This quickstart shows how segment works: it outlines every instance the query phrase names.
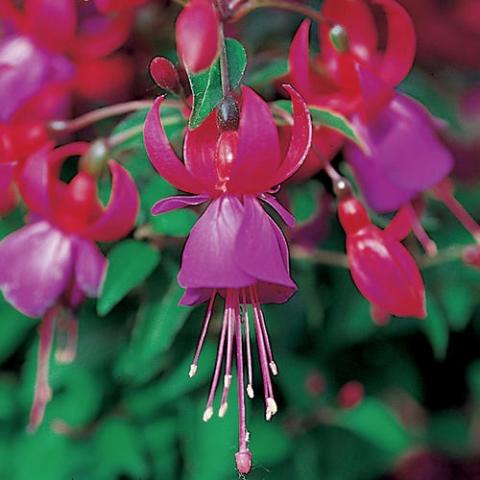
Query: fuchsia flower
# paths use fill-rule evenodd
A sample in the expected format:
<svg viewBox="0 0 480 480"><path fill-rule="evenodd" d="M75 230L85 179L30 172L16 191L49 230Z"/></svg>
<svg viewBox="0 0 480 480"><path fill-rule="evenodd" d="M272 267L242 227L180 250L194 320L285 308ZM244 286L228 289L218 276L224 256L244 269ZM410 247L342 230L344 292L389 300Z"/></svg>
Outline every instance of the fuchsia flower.
<svg viewBox="0 0 480 480"><path fill-rule="evenodd" d="M287 224L292 225L293 218L272 195L273 189L294 173L301 165L311 143L311 123L308 110L303 100L293 88L286 86L293 102L294 122L290 144L285 157L281 158L278 134L272 115L266 103L251 89L242 87L239 129L219 128L213 112L197 130L187 130L184 147L184 163L177 157L169 143L160 121L159 110L163 97L157 100L147 117L145 125L145 144L152 163L160 175L179 189L195 195L171 197L160 201L153 206L152 213L156 215L187 206L208 202L207 209L194 226L185 245L178 282L186 290L180 304L194 305L209 301L201 336L190 371L190 377L196 373L198 360L212 314L217 294L225 299L223 323L215 370L203 420L208 421L213 414L213 404L226 348L224 385L219 416L225 415L232 374L232 356L236 349L239 413L239 452L235 455L239 473L249 473L251 462L245 419L244 390L244 355L242 335L242 324L245 331L247 364L247 394L253 398L252 362L249 331L250 327L247 305L251 305L263 380L267 421L277 412L270 373L277 373L271 350L261 304L266 302L283 303L297 290L289 272L288 248L282 232L264 210L262 203L273 207Z"/></svg>
<svg viewBox="0 0 480 480"><path fill-rule="evenodd" d="M304 21L292 42L289 59L292 83L311 105L335 110L350 118L362 138L366 147L363 151L352 143L333 133L324 138L325 127L315 131L312 151L305 163L308 173L323 168L340 148L344 146L344 156L352 167L365 197L372 208L381 212L396 210L423 191L433 186L450 172L453 162L451 155L437 138L434 122L423 108L409 97L395 92L394 88L407 74L413 62L415 50L415 36L411 21L405 11L393 0L327 0L321 10L327 21L318 25L322 52L310 62L309 49L310 21ZM373 7L383 15L385 34L381 34Z"/></svg>
<svg viewBox="0 0 480 480"><path fill-rule="evenodd" d="M86 296L95 297L99 294L107 263L95 242L100 241L107 242L120 239L130 231L134 224L138 209L138 196L134 182L127 171L113 160L109 164L112 175L112 192L110 201L106 209L99 203L95 178L82 170L67 184L59 180L60 168L67 157L74 155L84 155L89 149L88 143L74 143L52 150L48 144L26 162L19 181L21 193L30 211L31 223L12 233L0 242L0 289L5 297L16 309L31 317L44 317L41 333L36 393L30 424L31 428L36 428L42 419L45 406L50 396L48 385L45 385L45 364L49 357L45 352L51 348L54 324L60 306L65 307L68 312L77 307Z"/></svg>
<svg viewBox="0 0 480 480"><path fill-rule="evenodd" d="M410 212L406 210L401 210L386 229L382 230L372 224L365 209L358 199L349 194L340 199L338 213L340 222L346 234L346 246L353 281L361 293L372 305L375 317L383 320L390 315L424 318L426 314L425 305L425 291L421 275L414 260L406 248L400 243L409 233L412 220Z"/></svg>
<svg viewBox="0 0 480 480"><path fill-rule="evenodd" d="M207 68L214 62L218 55L220 50L220 19L212 0L190 0L178 17L176 23L176 39L179 56L187 69L192 72L196 73Z"/></svg>
<svg viewBox="0 0 480 480"><path fill-rule="evenodd" d="M32 119L32 111L34 118L50 119L64 114L72 93L85 94L84 83L91 83L90 76L93 72L97 78L105 77L104 72L109 73L108 86L97 80L97 88L91 87L85 96L89 100L103 99L106 92L115 98L124 86L123 77L129 76L130 62L122 56L108 56L123 44L131 31L133 16L131 9L109 16L99 14L88 4L79 5L75 0L50 1L46 0L27 0L22 11L16 8L11 0L3 0L0 10L1 18L13 26L13 32L0 41L0 69L5 69L1 76L0 89L2 101L8 107L2 109L1 120L10 119L14 114L16 119Z"/></svg>

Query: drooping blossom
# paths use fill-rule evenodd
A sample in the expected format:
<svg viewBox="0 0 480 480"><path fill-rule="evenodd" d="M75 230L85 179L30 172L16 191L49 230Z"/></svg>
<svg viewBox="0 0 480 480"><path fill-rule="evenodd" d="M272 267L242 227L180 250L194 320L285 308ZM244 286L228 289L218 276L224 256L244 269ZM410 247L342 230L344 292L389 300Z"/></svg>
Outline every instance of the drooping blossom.
<svg viewBox="0 0 480 480"><path fill-rule="evenodd" d="M194 73L198 72L207 68L214 62L218 55L220 50L220 24L219 15L215 6L212 0L190 0L179 15L176 21L176 40L179 56L187 69Z"/></svg>
<svg viewBox="0 0 480 480"><path fill-rule="evenodd" d="M74 143L55 149L47 145L27 160L19 181L20 191L29 210L30 223L4 238L0 243L0 288L6 300L25 315L32 317L41 317L39 358L34 402L31 413L30 428L34 429L41 423L46 405L51 395L47 376L49 356L57 317L61 328L62 317L67 317L66 327L70 334L67 351L60 352L57 358L72 360L75 342L76 323L72 312L87 297L97 297L100 291L106 267L106 260L96 245L97 241L108 242L120 239L132 229L138 210L138 196L134 182L127 171L112 159L109 164L112 177L112 193L107 207L102 206L97 197L96 178L81 170L67 185L59 179L61 167L67 157L74 155L84 155L89 149L89 143Z"/></svg>
<svg viewBox="0 0 480 480"><path fill-rule="evenodd" d="M2 100L8 99L16 108L2 109L3 120L10 118L29 118L28 113L43 111L46 97L54 105L65 103L71 93L78 93L85 98L95 100L109 98L118 94L125 85L125 80L131 76L131 65L126 57L119 55L112 55L125 41L130 33L134 18L132 9L122 11L111 15L102 15L89 4L72 0L64 0L56 2L44 0L31 0L25 3L22 11L17 9L11 0L5 0L0 10L3 19L12 26L11 31L1 42L0 68L6 69L7 77L2 74ZM108 82L99 80L107 76ZM57 82L61 82L61 92ZM94 72L96 78L90 78ZM23 91L18 94L18 87ZM53 95L52 88L57 90Z"/></svg>
<svg viewBox="0 0 480 480"><path fill-rule="evenodd" d="M311 137L311 123L307 107L297 92L287 85L293 103L294 121L290 143L287 154L282 158L277 130L271 113L266 103L250 88L242 88L239 120L217 121L216 113L212 113L199 127L186 133L184 148L184 163L177 157L169 143L160 121L159 110L163 97L157 100L148 115L145 124L145 142L148 154L158 173L178 189L194 195L182 195L161 200L153 206L152 213L157 215L179 208L207 203L207 209L193 227L184 249L178 282L186 290L181 302L184 306L209 302L200 338L190 372L191 377L195 374L200 353L212 315L216 297L223 297L225 303L222 327L215 369L203 419L207 421L212 417L214 399L224 361L224 384L219 415L223 416L227 409L228 394L232 378L233 351L236 352L239 416L239 450L236 455L237 470L245 475L251 468L251 454L248 447L245 413L244 359L246 354L247 394L253 398L252 357L250 337L251 320L255 332L264 387L264 396L267 421L277 412L272 385L271 374L277 375L277 367L273 358L261 303L284 303L295 292L296 286L290 276L287 244L281 231L264 209L265 204L270 205L288 225L293 223L293 217L273 196L272 190L293 174L301 165L309 148ZM242 338L242 329L245 333L245 352ZM230 112L239 112L234 107Z"/></svg>
<svg viewBox="0 0 480 480"><path fill-rule="evenodd" d="M56 1L32 0L25 2L22 10L18 9L11 0L4 0L0 5L0 15L7 32L0 40L0 98L2 105L0 113L0 131L2 146L0 150L0 163L16 163L15 176L7 175L4 167L0 172L3 177L1 183L6 186L0 189L0 214L8 213L15 204L15 191L14 180L19 174L25 159L33 153L48 140L46 122L68 117L73 96L95 101L116 98L125 92L132 77L131 61L124 55L112 53L120 47L128 37L133 21L132 9L111 15L101 15L90 5L69 0ZM13 146L6 154L4 150L6 143Z"/></svg>
<svg viewBox="0 0 480 480"><path fill-rule="evenodd" d="M408 234L411 228L411 214L407 211L400 211L384 231L372 224L364 207L359 200L349 193L341 196L338 208L338 214L340 222L346 234L346 247L352 278L359 291L372 305L374 319L384 322L391 315L424 318L426 314L425 307L425 291L422 278L414 259L401 242Z"/></svg>
<svg viewBox="0 0 480 480"><path fill-rule="evenodd" d="M321 10L327 21L319 23L319 36L322 51L310 61L309 42L310 22L306 20L299 28L292 43L289 56L291 81L311 106L336 110L349 118L363 141L365 148L361 149L334 131L325 136L325 126L315 130L312 150L303 167L309 175L323 168L342 147L345 158L352 167L365 197L371 207L382 213L395 210L438 182L450 172L453 163L451 155L437 137L434 121L422 107L409 97L395 92L394 88L407 74L412 64L415 51L415 35L410 19L402 7L393 0L327 0ZM379 29L373 7L382 11L383 29Z"/></svg>

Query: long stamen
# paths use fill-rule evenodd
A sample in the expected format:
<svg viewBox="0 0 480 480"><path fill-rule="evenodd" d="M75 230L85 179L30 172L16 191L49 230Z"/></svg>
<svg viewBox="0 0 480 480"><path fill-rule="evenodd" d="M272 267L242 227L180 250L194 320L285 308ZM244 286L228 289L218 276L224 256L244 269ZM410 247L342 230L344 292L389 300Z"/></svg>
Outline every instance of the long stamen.
<svg viewBox="0 0 480 480"><path fill-rule="evenodd" d="M206 409L203 415L203 419L206 423L213 415L213 403L217 386L218 384L221 368L225 343L225 339L227 330L228 318L228 308L226 308L224 314L218 349L214 374L211 385ZM228 302L228 293L226 302Z"/></svg>
<svg viewBox="0 0 480 480"><path fill-rule="evenodd" d="M278 375L278 369L276 364L273 358L273 355L269 339L268 333L264 316L259 303L258 296L256 291L254 291L255 297L254 302L255 300L255 307L258 313L262 332L268 360L268 363L272 373L274 376Z"/></svg>
<svg viewBox="0 0 480 480"><path fill-rule="evenodd" d="M215 289L211 295L200 336L198 341L197 346L192 363L190 367L189 376L191 378L196 374L198 366L198 361L204 344L210 321L212 316L215 298L217 293Z"/></svg>
<svg viewBox="0 0 480 480"><path fill-rule="evenodd" d="M40 337L37 364L37 368L34 392L34 397L29 420L28 431L33 432L38 428L42 421L44 416L46 406L51 398L52 394L51 388L49 384L49 376L50 358L54 334L56 316L59 308L55 306L49 309L45 315L39 328L39 333Z"/></svg>
<svg viewBox="0 0 480 480"><path fill-rule="evenodd" d="M246 300L246 296L245 289L242 289L243 318L244 327L245 331L246 349L247 359L247 379L248 377L247 392L248 396L252 399L254 398L253 381L253 369L251 347L250 328L249 324L248 307Z"/></svg>
<svg viewBox="0 0 480 480"><path fill-rule="evenodd" d="M57 348L55 354L55 358L57 362L65 364L72 363L76 356L77 351L78 329L78 322L76 317L70 312L66 312L67 318L61 318L58 323L57 330L59 336L57 340Z"/></svg>
<svg viewBox="0 0 480 480"><path fill-rule="evenodd" d="M251 454L248 448L248 433L246 425L246 413L244 387L244 377L243 354L241 320L240 312L236 311L236 365L237 373L238 395L238 408L239 430L239 451L235 454L237 469L240 474L247 475L251 468Z"/></svg>
<svg viewBox="0 0 480 480"><path fill-rule="evenodd" d="M273 392L268 362L260 320L258 310L259 308L255 301L255 294L252 287L250 287L250 293L253 303L253 307L255 322L255 327L257 344L260 364L264 386L264 391L266 410L266 418L268 422L272 416L276 414L278 409L275 401L273 397Z"/></svg>
<svg viewBox="0 0 480 480"><path fill-rule="evenodd" d="M450 181L448 180L442 182L434 188L434 193L463 225L468 232L474 237L477 242L480 242L480 226L472 217L459 201L455 197L453 193L453 188Z"/></svg>
<svg viewBox="0 0 480 480"><path fill-rule="evenodd" d="M231 384L232 378L233 343L235 331L235 318L238 314L238 312L234 305L233 292L227 292L228 304L227 303L228 318L228 324L227 345L226 360L223 392L222 393L221 404L219 412L219 417L223 417L227 411L228 405L228 395ZM237 298L237 304L238 302L238 296Z"/></svg>

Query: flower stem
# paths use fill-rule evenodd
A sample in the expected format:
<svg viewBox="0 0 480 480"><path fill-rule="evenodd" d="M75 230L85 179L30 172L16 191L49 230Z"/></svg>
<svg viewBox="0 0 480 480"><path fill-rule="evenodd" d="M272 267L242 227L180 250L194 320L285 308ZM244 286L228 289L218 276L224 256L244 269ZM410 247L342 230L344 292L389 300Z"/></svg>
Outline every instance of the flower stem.
<svg viewBox="0 0 480 480"><path fill-rule="evenodd" d="M323 15L318 11L306 5L288 0L251 0L236 9L235 14L231 17L230 21L234 22L239 20L254 10L262 8L275 8L301 14L318 22L325 22L327 21Z"/></svg>
<svg viewBox="0 0 480 480"><path fill-rule="evenodd" d="M143 100L139 101L133 101L114 105L94 110L71 120L59 121L54 121L49 124L49 128L54 132L73 132L84 128L99 121L109 118L140 110L148 108L154 103L150 100Z"/></svg>
<svg viewBox="0 0 480 480"><path fill-rule="evenodd" d="M39 333L40 337L39 342L36 377L34 391L34 398L30 414L28 429L29 432L35 432L43 421L46 405L50 401L52 394L51 388L49 384L49 374L50 360L56 320L58 312L58 307L54 306L47 311L39 328Z"/></svg>
<svg viewBox="0 0 480 480"><path fill-rule="evenodd" d="M220 27L220 45L221 43L220 52L220 61L221 79L223 95L226 98L230 92L231 88L229 75L228 68L228 62L226 46L224 34L223 23Z"/></svg>

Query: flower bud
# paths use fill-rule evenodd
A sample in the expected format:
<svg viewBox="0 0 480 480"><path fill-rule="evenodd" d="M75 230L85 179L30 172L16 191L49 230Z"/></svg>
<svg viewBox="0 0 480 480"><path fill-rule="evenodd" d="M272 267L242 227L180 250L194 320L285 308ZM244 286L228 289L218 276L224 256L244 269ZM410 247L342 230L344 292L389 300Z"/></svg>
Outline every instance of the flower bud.
<svg viewBox="0 0 480 480"><path fill-rule="evenodd" d="M176 39L179 56L188 70L194 73L204 70L211 66L219 54L219 21L218 14L211 0L191 0L179 15L176 24Z"/></svg>
<svg viewBox="0 0 480 480"><path fill-rule="evenodd" d="M167 58L163 57L155 57L150 64L150 73L155 83L161 88L167 90L173 91L177 91L179 87L180 82L178 73L174 65Z"/></svg>
<svg viewBox="0 0 480 480"><path fill-rule="evenodd" d="M352 196L348 196L348 197L340 201L338 208L338 215L343 228L347 234L353 234L368 226L371 223L365 208L359 200Z"/></svg>
<svg viewBox="0 0 480 480"><path fill-rule="evenodd" d="M329 33L330 40L335 49L340 53L347 53L349 50L349 41L347 32L344 27L340 25L336 25L332 27Z"/></svg>
<svg viewBox="0 0 480 480"><path fill-rule="evenodd" d="M220 130L225 131L233 131L238 129L240 120L240 113L238 105L236 101L230 94L229 96L225 97L218 106L216 111L216 115L217 125Z"/></svg>
<svg viewBox="0 0 480 480"><path fill-rule="evenodd" d="M352 409L359 405L362 401L364 397L364 387L360 382L356 381L350 381L345 384L340 390L338 396L338 402L341 407L345 409Z"/></svg>
<svg viewBox="0 0 480 480"><path fill-rule="evenodd" d="M80 170L89 174L95 177L97 177L101 175L106 167L109 159L110 151L105 139L98 139L92 143L88 151L80 158Z"/></svg>

